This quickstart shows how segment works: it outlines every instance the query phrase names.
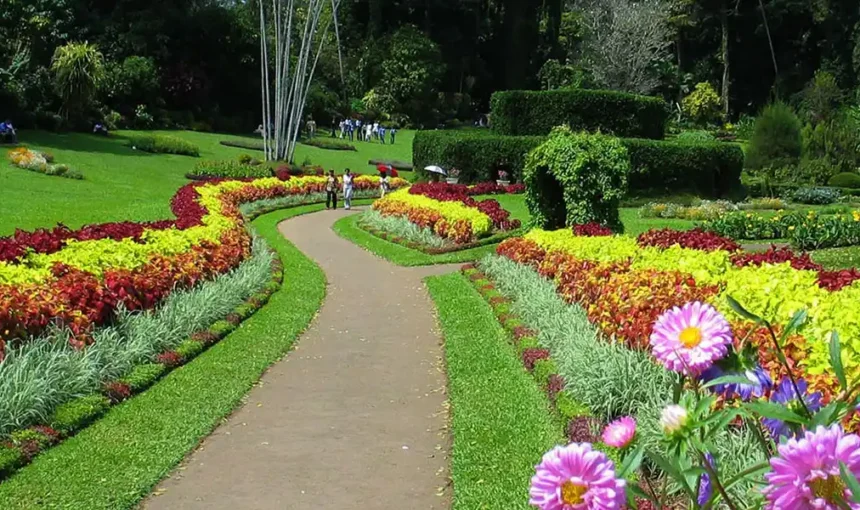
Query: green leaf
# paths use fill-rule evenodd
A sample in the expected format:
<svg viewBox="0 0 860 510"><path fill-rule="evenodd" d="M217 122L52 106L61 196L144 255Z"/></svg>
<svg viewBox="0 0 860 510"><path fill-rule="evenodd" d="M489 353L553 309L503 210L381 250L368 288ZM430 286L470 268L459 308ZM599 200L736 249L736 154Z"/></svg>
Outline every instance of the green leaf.
<svg viewBox="0 0 860 510"><path fill-rule="evenodd" d="M804 324L808 316L807 312L804 308L795 313L790 321L786 325L783 330L781 337L783 339L787 338L790 334L794 333L797 329Z"/></svg>
<svg viewBox="0 0 860 510"><path fill-rule="evenodd" d="M740 384L751 385L754 383L744 376L738 375L726 375L712 380L702 385L702 388L709 388L717 385L724 384Z"/></svg>
<svg viewBox="0 0 860 510"><path fill-rule="evenodd" d="M852 501L856 503L860 503L860 483L854 475L843 462L840 462L840 472L842 477L852 494Z"/></svg>
<svg viewBox="0 0 860 510"><path fill-rule="evenodd" d="M618 471L618 476L621 478L626 478L630 472L631 473L638 469L644 456L644 446L640 444L637 448L624 457L622 464Z"/></svg>
<svg viewBox="0 0 860 510"><path fill-rule="evenodd" d="M820 425L825 426L829 426L835 421L834 418L838 416L838 412L841 404L837 402L833 402L814 414L810 423L809 427L814 428Z"/></svg>
<svg viewBox="0 0 860 510"><path fill-rule="evenodd" d="M657 453L650 451L646 453L647 457L665 473L677 481L688 495L692 498L696 496L688 483L686 478L667 460Z"/></svg>
<svg viewBox="0 0 860 510"><path fill-rule="evenodd" d="M830 363L839 382L842 389L847 391L847 380L844 371L844 369L841 358L841 350L838 332L834 330L831 335L831 338L829 344Z"/></svg>
<svg viewBox="0 0 860 510"><path fill-rule="evenodd" d="M762 318L748 311L737 301L731 296L727 296L727 300L730 307L737 313L743 317L749 320L759 323L763 322Z"/></svg>
<svg viewBox="0 0 860 510"><path fill-rule="evenodd" d="M749 402L742 405L765 418L770 418L792 423L803 424L807 424L808 420L804 417L779 404L763 401L757 402Z"/></svg>

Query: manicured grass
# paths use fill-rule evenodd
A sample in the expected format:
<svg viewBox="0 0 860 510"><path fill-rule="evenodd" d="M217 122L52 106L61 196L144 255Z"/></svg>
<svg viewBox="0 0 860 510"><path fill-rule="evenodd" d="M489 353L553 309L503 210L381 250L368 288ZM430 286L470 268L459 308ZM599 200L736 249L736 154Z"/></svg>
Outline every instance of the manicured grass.
<svg viewBox="0 0 860 510"><path fill-rule="evenodd" d="M0 509L59 508L89 510L131 508L191 450L216 427L221 419L231 412L267 368L287 351L317 311L325 295L325 277L321 269L279 234L276 225L284 219L323 208L320 204L278 211L254 220L255 227L278 252L285 266L285 279L282 289L273 295L269 303L230 335L187 365L174 371L146 392L112 409L100 420L74 437L38 456L33 463L0 485Z"/></svg>
<svg viewBox="0 0 860 510"><path fill-rule="evenodd" d="M546 397L523 367L514 350L486 303L461 274L456 273L427 279L430 293L437 307L444 337L448 379L448 389L452 412L451 429L453 438L452 473L454 491L453 510L492 509L527 509L529 480L542 455L555 445L564 443L559 425L553 420Z"/></svg>
<svg viewBox="0 0 860 510"><path fill-rule="evenodd" d="M677 219L649 218L641 218L639 215L639 210L635 208L620 208L620 217L625 229L624 234L632 236L637 236L642 233L651 229L658 229L669 228L677 230L689 230L695 227L696 222L687 220Z"/></svg>
<svg viewBox="0 0 860 510"><path fill-rule="evenodd" d="M367 164L370 159L395 160L412 163L412 143L414 136L414 131L405 131L398 131L395 145L388 143L390 138L386 136L386 145L378 142L346 141L356 147L357 151L343 151L324 149L299 143L296 148L294 161L297 165L307 161L315 165L320 165L328 169L334 169L339 172L348 167L354 172L363 173L376 173L376 168ZM183 132L183 137L191 135L202 135L208 138L214 136L221 140L251 139L259 142L260 136L241 137L226 135L219 135ZM246 153L256 157L262 156L262 152L245 149L234 149L241 153ZM317 138L332 140L327 133L319 129Z"/></svg>
<svg viewBox="0 0 860 510"><path fill-rule="evenodd" d="M854 246L850 247L836 248L818 250L811 252L813 260L831 270L840 269L852 268L860 266L860 246Z"/></svg>
<svg viewBox="0 0 860 510"><path fill-rule="evenodd" d="M359 214L356 214L342 218L333 224L333 230L341 237L393 263L403 266L412 266L467 262L479 259L485 255L495 251L497 245L488 245L471 249L436 255L429 254L387 241L367 232L358 226Z"/></svg>
<svg viewBox="0 0 860 510"><path fill-rule="evenodd" d="M153 154L132 150L123 136L135 131L118 131L108 138L80 133L58 134L39 131L21 131L20 141L29 147L54 154L56 163L66 164L85 175L82 181L48 176L13 167L7 160L7 148L0 148L0 187L3 191L3 198L0 202L0 236L9 235L17 228L30 230L41 227L53 227L59 222L75 229L85 224L115 221L146 221L172 218L169 203L177 189L188 182L184 176L201 159L235 159L242 154L257 156L263 153L219 145L220 140L229 139L231 135L185 131L153 131L179 137L199 146L200 158L179 155ZM413 132L399 132L397 145L357 142L358 151L332 151L301 145L296 148L296 161L300 164L306 156L314 163L340 171L347 167L364 174L377 171L366 163L371 158L411 160L411 143Z"/></svg>

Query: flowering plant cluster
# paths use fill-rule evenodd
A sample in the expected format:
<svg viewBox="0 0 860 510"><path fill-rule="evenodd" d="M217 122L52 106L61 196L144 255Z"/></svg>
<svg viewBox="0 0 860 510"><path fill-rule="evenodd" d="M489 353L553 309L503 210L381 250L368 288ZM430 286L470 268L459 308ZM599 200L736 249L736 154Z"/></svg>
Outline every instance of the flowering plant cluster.
<svg viewBox="0 0 860 510"><path fill-rule="evenodd" d="M465 244L490 234L493 229L505 231L520 227L520 221L509 219L510 213L502 208L496 200L476 201L464 191L465 187L424 187L417 190L400 190L389 194L374 203L373 208L381 214L405 217L411 222L421 227L430 229L441 237L449 239L457 244Z"/></svg>
<svg viewBox="0 0 860 510"><path fill-rule="evenodd" d="M733 240L719 235L712 232L707 232L699 228L687 231L679 231L666 228L661 230L653 230L640 234L637 239L638 243L642 246L650 246L662 248L668 248L674 245L684 248L697 249L707 251L719 250L736 251L741 247Z"/></svg>
<svg viewBox="0 0 860 510"><path fill-rule="evenodd" d="M840 359L840 340L834 332L830 339L831 367L842 392L825 404L820 393L810 392L807 382L794 376L783 350L783 341L806 321L805 311L797 312L779 334L770 324L729 298L733 311L768 329L771 351L779 358L783 374L778 385L750 358L748 349L737 347L737 339L727 319L712 306L695 300L664 311L654 322L649 342L654 359L679 377L671 400L661 413L662 436L658 450L637 439L635 421L625 416L608 425L603 433L604 442L621 445L622 459L618 463L594 451L589 442L577 442L551 449L538 464L530 488L530 504L545 510L576 508L662 508L675 504L694 509L728 508L797 509L860 509L860 436L845 431L841 424L857 411L860 387L849 385ZM753 461L738 473L722 473L716 435L732 424L738 424L757 436L762 462ZM629 473L638 469L645 457L680 489L680 498L650 484L648 473L643 473L648 491L628 482ZM740 406L717 406L718 398L738 397Z"/></svg>
<svg viewBox="0 0 860 510"><path fill-rule="evenodd" d="M20 147L9 151L8 157L11 163L16 166L23 169L37 172L48 175L64 177L74 179L83 179L83 176L75 170L70 169L67 165L61 164L53 164L53 156L48 153L33 151L24 147Z"/></svg>
<svg viewBox="0 0 860 510"><path fill-rule="evenodd" d="M634 239L626 236L594 237L575 236L570 230L549 231L533 230L523 238L506 240L498 247L498 253L520 263L529 264L554 281L560 294L569 301L581 304L593 322L605 332L632 347L643 348L648 344L650 326L662 310L693 301L709 303L728 317L734 328L751 330L750 344L759 347L760 360L770 370L778 370L773 358L767 355L767 338L749 319L734 312L729 303L728 295L741 299L752 312L773 322L787 321L799 309L809 310L810 317L801 330L794 332L790 339L794 374L807 380L828 398L836 391L835 380L830 372L830 353L825 339L834 328L846 339L860 336L860 311L851 305L860 295L859 271L827 272L812 264L802 254L787 259L784 251L774 250L760 254L721 250L708 251L690 248L642 246ZM846 370L852 377L860 376L860 345L846 341L841 347Z"/></svg>
<svg viewBox="0 0 860 510"><path fill-rule="evenodd" d="M610 236L614 233L609 228L596 223L586 223L588 224L574 225L572 228L575 235L580 236Z"/></svg>
<svg viewBox="0 0 860 510"><path fill-rule="evenodd" d="M767 239L788 238L795 247L802 249L819 249L823 248L860 245L860 211L830 215L820 215L811 210L806 214L793 213L785 214L780 211L769 217L751 213L731 213L720 216L713 220L703 223L704 229L735 239Z"/></svg>
<svg viewBox="0 0 860 510"><path fill-rule="evenodd" d="M223 180L189 184L180 189L171 202L176 221L141 224L128 223L92 225L73 232L63 227L31 233L18 232L0 243L0 360L9 341L27 339L37 336L53 323L67 327L72 331L71 343L77 347L89 343L91 327L109 322L119 304L131 310L151 309L175 289L188 287L234 268L249 255L250 239L238 207L240 203L269 198L322 192L326 178L310 176L283 181L275 177L246 181ZM372 189L378 188L378 178L363 176L356 179L357 185ZM392 184L397 188L407 182L397 179Z"/></svg>

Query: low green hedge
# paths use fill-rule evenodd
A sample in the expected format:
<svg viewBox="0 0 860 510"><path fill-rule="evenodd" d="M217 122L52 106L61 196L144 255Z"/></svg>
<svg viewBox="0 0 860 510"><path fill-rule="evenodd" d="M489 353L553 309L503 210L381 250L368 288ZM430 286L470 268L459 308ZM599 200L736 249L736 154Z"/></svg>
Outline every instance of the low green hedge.
<svg viewBox="0 0 860 510"><path fill-rule="evenodd" d="M739 145L719 142L705 142L701 143L622 138L621 142L628 150L631 162L629 185L630 191L663 190L675 192L688 191L707 197L724 196L739 188L744 156ZM547 137L533 136L503 136L484 131L418 131L413 142L413 164L417 169L430 165L439 165L445 168L459 168L461 182L478 182L496 180L498 168L508 169L514 179L519 179L528 152L544 141Z"/></svg>
<svg viewBox="0 0 860 510"><path fill-rule="evenodd" d="M199 157L199 148L194 144L176 136L156 134L131 134L127 135L128 145L134 149L152 153L157 153L178 154Z"/></svg>
<svg viewBox="0 0 860 510"><path fill-rule="evenodd" d="M854 189L860 189L860 175L849 172L842 172L831 177L828 182L828 185L832 187Z"/></svg>
<svg viewBox="0 0 860 510"><path fill-rule="evenodd" d="M192 171L185 175L190 179L213 178L253 178L272 177L272 170L266 165L256 165L244 164L240 162L231 160L213 161L205 160L196 164Z"/></svg>
<svg viewBox="0 0 860 510"><path fill-rule="evenodd" d="M546 135L557 125L568 124L574 130L593 132L599 131L623 137L637 137L662 140L669 110L666 102L659 98L612 91L578 89L574 90L533 91L502 91L494 93L491 100L491 121L494 132L506 135Z"/></svg>

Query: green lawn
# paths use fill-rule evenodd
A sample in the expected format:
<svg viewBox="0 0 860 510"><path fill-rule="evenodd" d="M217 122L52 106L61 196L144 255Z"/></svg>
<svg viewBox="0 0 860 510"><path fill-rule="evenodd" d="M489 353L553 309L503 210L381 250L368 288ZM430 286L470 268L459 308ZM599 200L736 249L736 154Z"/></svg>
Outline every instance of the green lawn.
<svg viewBox="0 0 860 510"><path fill-rule="evenodd" d="M21 131L21 142L35 149L52 152L57 163L65 163L84 174L85 179L81 181L43 175L14 167L6 161L7 148L0 148L0 187L4 193L4 200L0 201L0 236L10 234L17 228L30 230L41 227L51 227L61 222L74 229L84 224L126 220L141 221L173 218L168 203L176 190L188 181L184 176L199 159L233 159L244 153L258 156L263 153L219 145L219 141L232 137L227 135L186 131L169 133L197 144L201 152L201 158L175 155L147 154L127 147L120 131L114 137L106 138L80 133L59 134L37 131ZM411 160L412 131L399 132L396 145L355 142L360 151L334 151L299 145L296 151L296 161L300 162L307 156L315 163L340 171L348 166L358 172L376 172L375 168L366 164L372 158Z"/></svg>
<svg viewBox="0 0 860 510"><path fill-rule="evenodd" d="M322 209L321 204L283 210L262 216L253 222L257 230L278 253L285 266L286 276L282 289L273 295L269 303L246 321L234 332L188 364L176 370L145 392L113 408L101 419L75 436L37 456L34 462L0 485L0 506L3 510L45 508L90 510L131 508L142 498L240 403L241 399L267 368L285 353L316 313L325 295L325 276L319 267L299 251L277 231L277 224L286 218Z"/></svg>
<svg viewBox="0 0 860 510"><path fill-rule="evenodd" d="M506 335L484 300L460 273L428 278L427 285L438 310L444 341L449 395L451 406L451 431L453 439L451 469L454 491L453 510L511 509L529 509L527 490L535 466L548 449L565 442L550 410L548 400L529 373L525 371Z"/></svg>

